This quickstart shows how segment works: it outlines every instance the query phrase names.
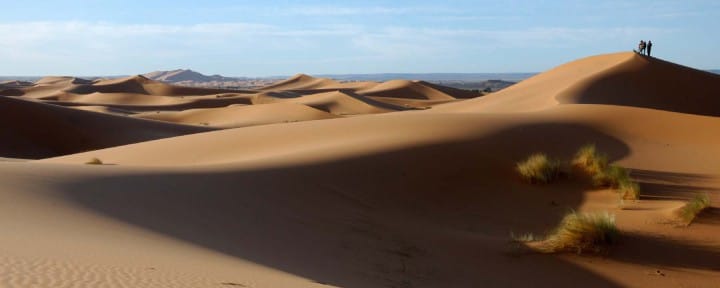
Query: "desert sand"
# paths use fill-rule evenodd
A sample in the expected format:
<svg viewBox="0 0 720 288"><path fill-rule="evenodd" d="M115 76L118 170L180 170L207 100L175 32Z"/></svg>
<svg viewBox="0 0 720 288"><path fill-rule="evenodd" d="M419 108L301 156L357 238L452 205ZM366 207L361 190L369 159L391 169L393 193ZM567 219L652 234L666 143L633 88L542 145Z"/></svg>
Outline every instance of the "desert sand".
<svg viewBox="0 0 720 288"><path fill-rule="evenodd" d="M138 76L116 80L88 80L53 76L34 83L9 83L0 85L0 206L0 286L7 287L716 287L720 281L720 109L720 76L629 52L592 56L565 64L498 92L475 98L468 92L418 81L358 82L342 83L301 74L262 89L238 91L173 86ZM620 203L616 191L595 188L583 177L572 177L554 184L534 185L521 181L514 165L535 151L570 160L579 146L593 142L613 163L628 167L642 189L640 200ZM540 253L511 240L515 233L548 233L568 211L606 211L615 215L623 238L605 254ZM688 226L677 225L674 212L698 192L711 195L712 207ZM96 157L103 165L84 164Z"/></svg>

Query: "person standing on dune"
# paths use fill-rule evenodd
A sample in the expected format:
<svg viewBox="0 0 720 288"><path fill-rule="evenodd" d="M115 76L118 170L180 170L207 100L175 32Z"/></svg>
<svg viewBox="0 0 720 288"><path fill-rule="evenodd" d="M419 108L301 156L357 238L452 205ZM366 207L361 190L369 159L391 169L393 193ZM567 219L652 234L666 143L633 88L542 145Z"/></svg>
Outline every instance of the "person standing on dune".
<svg viewBox="0 0 720 288"><path fill-rule="evenodd" d="M646 46L647 52L647 56L651 56L652 41L651 43L650 39L647 43L647 48Z"/></svg>
<svg viewBox="0 0 720 288"><path fill-rule="evenodd" d="M639 44L638 45L638 53L643 54L644 54L644 53L646 46L646 42L645 44L644 40L640 40Z"/></svg>

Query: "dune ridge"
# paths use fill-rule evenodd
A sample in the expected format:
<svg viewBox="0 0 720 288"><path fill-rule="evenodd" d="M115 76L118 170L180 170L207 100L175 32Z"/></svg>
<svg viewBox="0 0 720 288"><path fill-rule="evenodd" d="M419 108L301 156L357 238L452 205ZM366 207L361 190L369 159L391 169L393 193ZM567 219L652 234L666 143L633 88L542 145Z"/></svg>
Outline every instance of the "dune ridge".
<svg viewBox="0 0 720 288"><path fill-rule="evenodd" d="M701 115L718 116L718 110L714 108L720 100L717 96L720 91L720 76L715 74L679 65L655 58L651 58L631 52L617 53L593 56L567 63L528 79L508 88L484 97L456 104L451 103L435 109L439 111L460 111L465 112L486 110L496 112L523 112L540 110L557 105L576 104L602 104L640 107Z"/></svg>

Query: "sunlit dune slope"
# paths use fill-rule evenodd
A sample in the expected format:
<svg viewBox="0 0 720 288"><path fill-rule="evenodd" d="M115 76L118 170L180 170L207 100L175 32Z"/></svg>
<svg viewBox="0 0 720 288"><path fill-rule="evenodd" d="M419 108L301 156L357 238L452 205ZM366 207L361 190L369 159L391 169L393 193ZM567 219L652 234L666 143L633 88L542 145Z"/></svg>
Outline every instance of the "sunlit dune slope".
<svg viewBox="0 0 720 288"><path fill-rule="evenodd" d="M338 116L301 104L287 103L272 103L274 104L254 105L237 105L219 108L208 108L192 109L176 112L166 112L158 113L152 112L136 114L134 117L158 120L169 122L197 125L204 125L222 128L234 128L266 124L281 123L327 119L334 118Z"/></svg>
<svg viewBox="0 0 720 288"><path fill-rule="evenodd" d="M297 74L285 80L260 88L259 90L300 90L317 89L321 89L333 86L339 86L340 83L330 79L322 78L317 78L304 74Z"/></svg>
<svg viewBox="0 0 720 288"><path fill-rule="evenodd" d="M662 147L671 146L675 149L689 152L700 143L710 144L720 140L720 136L706 133L695 135L693 131L683 127L693 127L705 131L720 129L720 123L716 118L638 108L601 105L579 105L550 108L547 112L528 113L523 115L483 114L477 116L458 114L443 114L423 112L396 113L343 119L332 119L314 122L226 130L155 141L51 159L50 162L75 163L92 155L97 155L119 164L164 166L198 164L239 163L247 160L292 159L289 155L303 159L333 159L339 157L359 157L371 151L379 152L443 142L463 141L495 131L512 127L540 125L547 124L549 128L556 124L562 132L562 124L586 127L612 135L626 143L636 142L643 143L639 139L666 139L666 143L659 143L657 147L644 146L639 151L654 151ZM581 144L596 140L570 133L556 138L546 137L527 128L527 135L517 139L507 138L507 143L494 148L492 154L501 155L509 162L516 161L519 152L509 153L508 149L526 152L532 150L542 150L535 144L533 149L526 148L521 143L530 143L536 137L544 142L569 142L560 149L548 151L570 155ZM695 163L706 156L693 152L686 161L671 157L676 166L692 170L705 170L711 168L711 162L702 165ZM637 163L672 163L652 159L651 154L642 156ZM624 155L632 159L637 154Z"/></svg>

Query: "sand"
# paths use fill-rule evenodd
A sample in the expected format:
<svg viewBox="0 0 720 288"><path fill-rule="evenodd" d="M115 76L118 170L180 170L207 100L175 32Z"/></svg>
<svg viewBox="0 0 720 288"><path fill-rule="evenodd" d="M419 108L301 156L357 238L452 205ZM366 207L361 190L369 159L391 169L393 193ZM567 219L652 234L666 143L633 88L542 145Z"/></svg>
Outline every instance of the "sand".
<svg viewBox="0 0 720 288"><path fill-rule="evenodd" d="M565 64L499 92L471 100L465 92L417 81L362 82L344 83L302 75L253 91L188 90L139 77L108 81L83 82L72 78L45 78L33 86L16 88L22 93L0 97L4 146L0 150L0 224L5 236L0 238L0 285L10 287L563 287L714 287L720 280L720 169L720 120L712 109L720 82L717 76L633 53L619 53L595 56ZM514 164L538 150L563 159L570 159L579 146L593 142L612 162L629 168L642 187L641 199L620 204L616 191L595 188L581 176L546 185L532 185L519 180ZM624 238L605 255L541 254L511 240L511 234L549 232L567 211L607 211L614 214ZM713 207L689 226L674 225L674 211L696 193L710 193ZM92 158L101 159L103 165L85 165Z"/></svg>

